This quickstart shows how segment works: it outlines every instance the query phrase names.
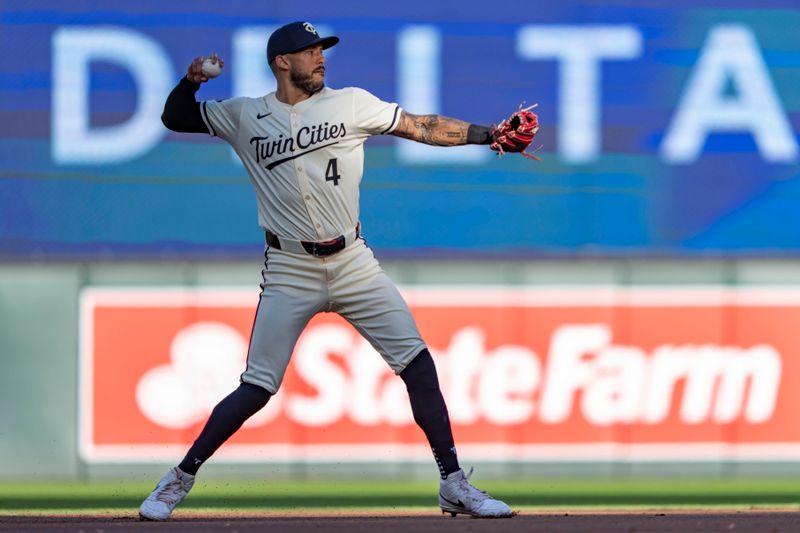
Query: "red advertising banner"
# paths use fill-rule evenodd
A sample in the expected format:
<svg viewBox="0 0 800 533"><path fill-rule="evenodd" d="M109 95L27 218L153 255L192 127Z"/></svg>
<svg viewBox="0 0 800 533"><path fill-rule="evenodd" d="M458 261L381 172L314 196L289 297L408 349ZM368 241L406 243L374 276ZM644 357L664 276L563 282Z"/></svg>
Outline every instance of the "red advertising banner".
<svg viewBox="0 0 800 533"><path fill-rule="evenodd" d="M800 290L788 288L681 287L504 289L459 287L447 289L426 288L403 291L435 359L460 454L474 460L623 460L627 459L800 460ZM256 291L236 289L86 289L82 294L80 451L87 461L178 460L196 437L214 405L237 386L244 364L258 296ZM280 392L216 454L221 460L298 460L341 461L429 459L423 434L413 421L404 384L357 332L336 314L315 316L299 339Z"/></svg>

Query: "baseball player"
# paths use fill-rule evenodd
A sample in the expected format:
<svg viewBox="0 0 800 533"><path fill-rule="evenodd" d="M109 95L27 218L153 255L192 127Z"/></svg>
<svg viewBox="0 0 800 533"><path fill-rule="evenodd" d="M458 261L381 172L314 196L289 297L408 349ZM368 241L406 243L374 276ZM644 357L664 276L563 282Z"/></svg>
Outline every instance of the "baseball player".
<svg viewBox="0 0 800 533"><path fill-rule="evenodd" d="M257 195L259 223L265 233L265 263L259 301L241 385L214 408L206 425L180 464L170 469L140 507L140 517L151 520L166 520L192 487L199 467L278 391L297 339L310 319L318 312L337 312L362 334L406 384L414 417L428 439L441 476L439 504L443 512L484 517L509 517L515 515L506 504L473 487L458 462L446 406L441 393L433 360L401 295L378 263L362 237L359 221L359 189L364 163L363 142L372 135L389 134L432 145L488 144L498 151L525 151L519 139L534 136L536 128L518 125L519 135L510 130L476 125L438 115L416 116L359 88L332 89L325 86L325 58L322 51L339 43L339 37L321 37L309 22L294 22L277 29L268 39L267 62L277 80L277 90L262 97L196 102L195 93L210 77L202 68L203 58L196 58L168 97L161 120L172 131L210 134L226 140L241 158ZM221 67L224 62L213 54L210 59Z"/></svg>

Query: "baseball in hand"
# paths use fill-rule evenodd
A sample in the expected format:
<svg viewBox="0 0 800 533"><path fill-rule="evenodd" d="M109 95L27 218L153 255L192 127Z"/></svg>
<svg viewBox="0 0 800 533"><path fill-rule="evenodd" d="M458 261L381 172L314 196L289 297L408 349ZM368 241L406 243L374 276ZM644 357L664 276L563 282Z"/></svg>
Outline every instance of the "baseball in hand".
<svg viewBox="0 0 800 533"><path fill-rule="evenodd" d="M221 72L222 68L218 61L216 62L212 61L212 59L208 58L203 61L201 69L203 74L208 78L213 78L218 76Z"/></svg>

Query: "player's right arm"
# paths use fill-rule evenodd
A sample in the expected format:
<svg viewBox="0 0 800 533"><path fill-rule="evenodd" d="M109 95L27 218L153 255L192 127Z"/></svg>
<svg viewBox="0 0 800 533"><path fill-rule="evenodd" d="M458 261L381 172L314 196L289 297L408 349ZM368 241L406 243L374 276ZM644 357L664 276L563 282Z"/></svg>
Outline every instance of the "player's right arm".
<svg viewBox="0 0 800 533"><path fill-rule="evenodd" d="M210 79L202 73L202 64L205 58L197 57L192 61L187 70L187 74L180 81L167 98L161 118L163 124L172 131L190 133L210 133L201 115L201 103L196 101L195 95L202 84ZM220 65L224 65L224 61L213 54L210 57L218 61Z"/></svg>

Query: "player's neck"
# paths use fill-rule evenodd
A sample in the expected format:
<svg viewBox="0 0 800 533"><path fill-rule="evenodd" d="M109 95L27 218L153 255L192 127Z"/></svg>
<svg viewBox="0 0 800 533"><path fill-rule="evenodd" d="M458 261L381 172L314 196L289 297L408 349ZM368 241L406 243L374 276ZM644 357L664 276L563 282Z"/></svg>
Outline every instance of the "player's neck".
<svg viewBox="0 0 800 533"><path fill-rule="evenodd" d="M278 84L278 87L276 91L276 97L279 101L288 105L295 105L311 97L313 94L299 88L293 84L290 83L286 84Z"/></svg>

